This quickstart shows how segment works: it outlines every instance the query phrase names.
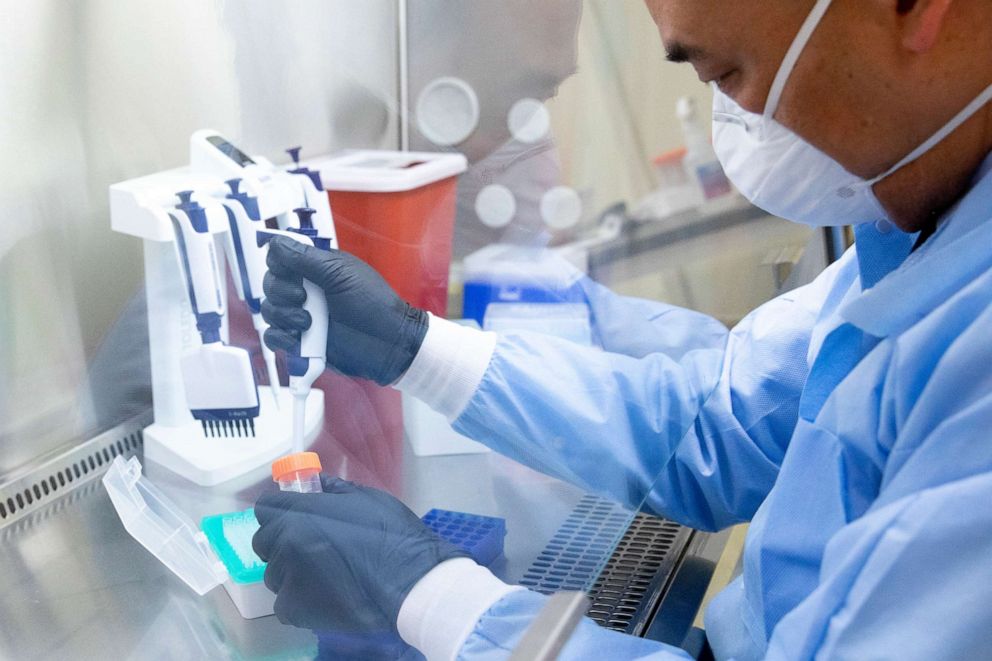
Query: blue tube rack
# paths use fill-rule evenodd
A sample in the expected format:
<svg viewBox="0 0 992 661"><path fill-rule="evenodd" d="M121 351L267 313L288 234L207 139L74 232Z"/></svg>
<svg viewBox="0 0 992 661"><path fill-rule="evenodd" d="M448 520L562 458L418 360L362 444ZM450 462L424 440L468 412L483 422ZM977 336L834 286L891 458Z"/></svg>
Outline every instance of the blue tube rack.
<svg viewBox="0 0 992 661"><path fill-rule="evenodd" d="M432 509L421 518L423 522L441 537L468 553L479 565L488 566L503 555L506 526L505 519L438 509Z"/></svg>

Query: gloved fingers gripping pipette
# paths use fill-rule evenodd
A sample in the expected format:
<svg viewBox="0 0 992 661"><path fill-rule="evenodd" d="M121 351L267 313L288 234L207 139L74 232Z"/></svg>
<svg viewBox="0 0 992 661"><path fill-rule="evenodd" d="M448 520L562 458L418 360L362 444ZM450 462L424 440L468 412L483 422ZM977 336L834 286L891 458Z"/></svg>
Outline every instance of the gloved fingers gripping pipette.
<svg viewBox="0 0 992 661"><path fill-rule="evenodd" d="M306 295L301 307L309 316L309 327L300 333L299 342L287 350L287 364L289 375L289 387L293 397L293 452L302 452L306 401L313 383L324 371L326 364L328 321L327 303L323 289L313 282L303 279L303 287ZM262 247L277 236L282 236L297 242L302 250L307 246L321 250L329 250L328 240L318 237L310 222L314 210L307 208L295 209L301 227L286 231L274 230L262 230L257 232L257 244Z"/></svg>
<svg viewBox="0 0 992 661"><path fill-rule="evenodd" d="M404 301L375 269L355 256L340 250L325 251L307 248L298 243L279 240L270 244L267 259L269 268L264 285L266 297L262 304L263 316L270 327L265 334L265 342L275 350L294 350L300 334L308 328L312 319L301 307L305 294L300 279L320 285L333 314L327 321L327 365L343 375L370 380L381 386L393 384L405 373L420 349L427 332L429 317L427 312Z"/></svg>
<svg viewBox="0 0 992 661"><path fill-rule="evenodd" d="M176 193L181 202L169 211L175 233L179 261L187 282L187 294L203 344L186 352L180 361L187 403L193 417L201 422L205 436L255 436L254 420L259 414L258 392L248 352L241 348L228 346L221 340L221 325L226 311L221 290L222 280L206 210L192 198L193 190Z"/></svg>

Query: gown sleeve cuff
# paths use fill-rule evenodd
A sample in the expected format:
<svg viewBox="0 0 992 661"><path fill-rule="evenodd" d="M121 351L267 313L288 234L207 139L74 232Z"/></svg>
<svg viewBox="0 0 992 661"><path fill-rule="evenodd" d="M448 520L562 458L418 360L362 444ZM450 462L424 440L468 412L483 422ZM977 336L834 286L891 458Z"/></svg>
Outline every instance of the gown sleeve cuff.
<svg viewBox="0 0 992 661"><path fill-rule="evenodd" d="M397 621L398 630L403 640L417 649L430 661L452 661L456 659L464 643L475 629L480 618L495 604L508 594L525 588L504 584L488 570L467 558L455 558L439 564L416 583L402 604Z"/></svg>
<svg viewBox="0 0 992 661"><path fill-rule="evenodd" d="M452 421L458 418L476 391L485 373L495 349L497 338L496 334L460 325L431 314L427 333L417 354L405 374L396 382L395 387L405 393L421 400Z"/></svg>

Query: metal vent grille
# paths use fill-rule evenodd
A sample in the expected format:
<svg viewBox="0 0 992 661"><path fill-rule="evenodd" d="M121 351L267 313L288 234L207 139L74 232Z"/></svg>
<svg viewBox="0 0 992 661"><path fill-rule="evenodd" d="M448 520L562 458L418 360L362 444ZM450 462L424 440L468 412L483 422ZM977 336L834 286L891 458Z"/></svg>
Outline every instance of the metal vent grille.
<svg viewBox="0 0 992 661"><path fill-rule="evenodd" d="M118 455L131 456L139 453L143 447L142 428L148 424L149 415L141 415L45 461L38 463L27 473L0 485L0 526L5 526L37 510L79 486L103 474L111 461Z"/></svg>
<svg viewBox="0 0 992 661"><path fill-rule="evenodd" d="M30 511L25 510L14 519L0 523L0 543L17 538L21 534L43 522L56 517L61 513L70 510L69 516L73 516L71 509L74 504L96 492L103 489L101 480L88 480L90 481L73 483L72 488L65 488L60 491L60 496L50 499L45 506L32 507Z"/></svg>
<svg viewBox="0 0 992 661"><path fill-rule="evenodd" d="M588 616L604 627L634 635L642 635L657 607L676 565L691 536L691 530L674 522L638 513L589 592L592 603Z"/></svg>
<svg viewBox="0 0 992 661"><path fill-rule="evenodd" d="M610 556L615 542L623 533L634 515L615 503L595 496L586 495L577 505L521 579L520 584L546 594L562 590L587 590L593 583L599 571Z"/></svg>
<svg viewBox="0 0 992 661"><path fill-rule="evenodd" d="M561 590L587 590L592 602L588 616L602 626L635 636L643 633L682 552L689 541L691 530L670 521L643 514L634 515L613 502L594 496L585 496L525 574L520 583L546 595ZM620 542L613 544L622 533Z"/></svg>

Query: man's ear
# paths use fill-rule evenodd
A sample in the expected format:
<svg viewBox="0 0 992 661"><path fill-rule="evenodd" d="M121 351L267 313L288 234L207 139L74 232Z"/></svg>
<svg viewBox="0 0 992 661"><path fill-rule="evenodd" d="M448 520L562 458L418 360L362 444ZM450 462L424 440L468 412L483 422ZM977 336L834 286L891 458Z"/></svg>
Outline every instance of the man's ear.
<svg viewBox="0 0 992 661"><path fill-rule="evenodd" d="M914 53L922 54L927 52L934 47L944 26L946 18L954 0L902 0L898 3L903 15L903 35L902 42L904 47Z"/></svg>

